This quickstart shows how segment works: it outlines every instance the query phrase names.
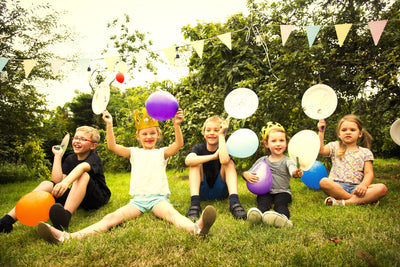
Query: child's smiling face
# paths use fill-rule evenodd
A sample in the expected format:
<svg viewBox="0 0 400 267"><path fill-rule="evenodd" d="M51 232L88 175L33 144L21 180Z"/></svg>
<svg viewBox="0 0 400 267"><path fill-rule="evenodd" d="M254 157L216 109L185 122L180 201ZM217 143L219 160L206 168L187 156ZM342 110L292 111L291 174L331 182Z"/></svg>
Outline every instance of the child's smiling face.
<svg viewBox="0 0 400 267"><path fill-rule="evenodd" d="M150 127L148 128L142 129L137 132L136 135L139 141L142 145L143 149L154 149L157 141L160 136L160 132L158 128L159 127Z"/></svg>
<svg viewBox="0 0 400 267"><path fill-rule="evenodd" d="M268 140L265 144L265 145L270 151L272 155L282 155L285 151L287 147L286 133L278 131L273 131L273 130L269 133Z"/></svg>

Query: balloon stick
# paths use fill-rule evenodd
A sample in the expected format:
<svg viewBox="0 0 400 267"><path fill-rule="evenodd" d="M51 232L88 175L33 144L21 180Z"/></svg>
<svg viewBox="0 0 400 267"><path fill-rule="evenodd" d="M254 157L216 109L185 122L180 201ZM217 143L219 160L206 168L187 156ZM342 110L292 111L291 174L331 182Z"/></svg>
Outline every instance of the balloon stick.
<svg viewBox="0 0 400 267"><path fill-rule="evenodd" d="M299 159L300 158L296 157L297 163L297 167L299 170L300 166Z"/></svg>

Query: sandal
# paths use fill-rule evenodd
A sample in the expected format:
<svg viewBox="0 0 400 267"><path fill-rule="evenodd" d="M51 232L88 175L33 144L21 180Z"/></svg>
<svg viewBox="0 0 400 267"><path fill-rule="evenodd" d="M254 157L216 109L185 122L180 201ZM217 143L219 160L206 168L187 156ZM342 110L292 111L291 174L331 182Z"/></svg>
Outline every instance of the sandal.
<svg viewBox="0 0 400 267"><path fill-rule="evenodd" d="M327 197L324 202L325 202L326 207L327 206L345 206L345 201L344 199L340 200L336 200L335 198L331 197Z"/></svg>
<svg viewBox="0 0 400 267"><path fill-rule="evenodd" d="M194 205L192 207L191 205L188 211L188 215L187 213L188 218L192 220L193 221L199 219L201 211L202 211L200 206Z"/></svg>
<svg viewBox="0 0 400 267"><path fill-rule="evenodd" d="M236 203L231 206L230 207L230 211L236 220L237 219L247 219L247 214L245 210L240 203Z"/></svg>

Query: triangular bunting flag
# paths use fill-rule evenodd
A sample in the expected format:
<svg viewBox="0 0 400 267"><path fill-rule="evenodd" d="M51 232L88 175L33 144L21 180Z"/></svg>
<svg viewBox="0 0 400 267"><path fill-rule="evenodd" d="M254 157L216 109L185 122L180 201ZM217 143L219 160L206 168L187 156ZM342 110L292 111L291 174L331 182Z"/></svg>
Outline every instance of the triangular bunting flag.
<svg viewBox="0 0 400 267"><path fill-rule="evenodd" d="M120 73L124 73L123 74L127 72L128 66L125 62L122 61L118 63L117 65L117 69Z"/></svg>
<svg viewBox="0 0 400 267"><path fill-rule="evenodd" d="M115 65L118 59L118 56L107 56L109 57L105 57L104 59L107 65L109 72L112 73L114 71Z"/></svg>
<svg viewBox="0 0 400 267"><path fill-rule="evenodd" d="M0 72L1 72L9 60L10 59L6 58L0 57Z"/></svg>
<svg viewBox="0 0 400 267"><path fill-rule="evenodd" d="M217 36L221 41L223 43L231 50L232 49L231 42L231 32L230 32Z"/></svg>
<svg viewBox="0 0 400 267"><path fill-rule="evenodd" d="M57 76L58 73L60 69L64 62L64 60L58 59L52 59L51 61L51 65L53 76Z"/></svg>
<svg viewBox="0 0 400 267"><path fill-rule="evenodd" d="M24 64L25 78L28 78L29 74L30 74L34 66L36 65L37 61L38 60L24 60L23 63Z"/></svg>
<svg viewBox="0 0 400 267"><path fill-rule="evenodd" d="M163 51L165 55L169 61L171 65L174 65L176 56L176 46L170 46L172 47L164 48Z"/></svg>
<svg viewBox="0 0 400 267"><path fill-rule="evenodd" d="M204 45L204 40L199 40L197 41L191 42L191 44L194 49L200 58L202 58L203 51Z"/></svg>
<svg viewBox="0 0 400 267"><path fill-rule="evenodd" d="M284 46L286 42L294 27L294 25L280 25L281 35L282 41L282 45Z"/></svg>
<svg viewBox="0 0 400 267"><path fill-rule="evenodd" d="M370 29L375 45L376 47L380 39L384 29L388 20L382 20L380 21L374 21L368 22L368 25Z"/></svg>
<svg viewBox="0 0 400 267"><path fill-rule="evenodd" d="M321 27L322 26L316 25L312 26L306 26L306 30L308 39L309 47L311 48L319 31Z"/></svg>
<svg viewBox="0 0 400 267"><path fill-rule="evenodd" d="M90 63L90 59L88 58L82 58L78 60L78 62L80 66L82 71L86 73L88 70Z"/></svg>
<svg viewBox="0 0 400 267"><path fill-rule="evenodd" d="M340 48L343 44L352 25L353 24L337 24L339 25L335 25L336 32L337 34L337 36L339 43Z"/></svg>

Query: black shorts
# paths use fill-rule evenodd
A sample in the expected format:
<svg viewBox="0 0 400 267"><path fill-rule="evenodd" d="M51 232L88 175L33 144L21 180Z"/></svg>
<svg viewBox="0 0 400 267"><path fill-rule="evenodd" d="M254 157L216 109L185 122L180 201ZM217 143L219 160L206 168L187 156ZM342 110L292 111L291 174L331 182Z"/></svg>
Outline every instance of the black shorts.
<svg viewBox="0 0 400 267"><path fill-rule="evenodd" d="M100 187L93 179L89 179L89 181L86 190L86 194L79 207L80 207L86 210L90 210L97 209L103 206L108 203L110 196L105 192ZM55 198L55 202L58 203L62 204L64 206L69 194L70 190L70 188L68 188L64 194L60 197L59 198ZM57 183L53 182L54 186Z"/></svg>

